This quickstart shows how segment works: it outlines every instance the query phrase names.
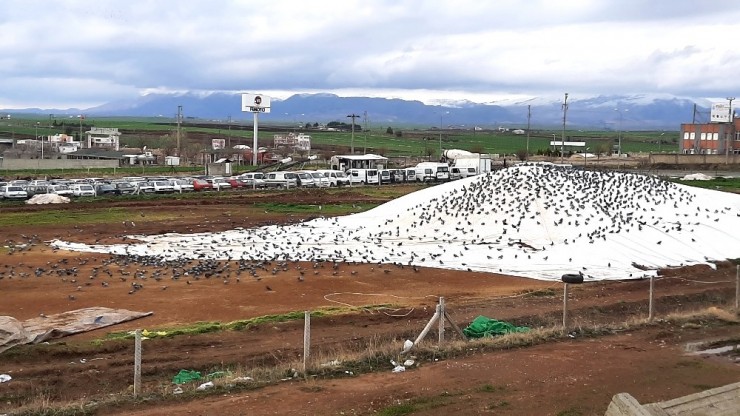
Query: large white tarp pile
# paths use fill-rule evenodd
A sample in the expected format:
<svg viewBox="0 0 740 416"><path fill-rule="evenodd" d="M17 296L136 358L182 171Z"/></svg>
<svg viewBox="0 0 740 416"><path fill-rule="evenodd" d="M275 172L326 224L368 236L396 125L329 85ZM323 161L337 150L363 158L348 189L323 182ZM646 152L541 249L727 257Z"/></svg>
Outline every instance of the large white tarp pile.
<svg viewBox="0 0 740 416"><path fill-rule="evenodd" d="M287 226L271 226L214 233L141 235L131 236L141 242L111 245L92 245L58 240L51 243L60 249L142 256L152 255L167 259L267 259L326 260L397 263L439 268L491 272L548 280L559 280L564 273L582 272L587 280L635 278L654 275L659 268L689 265L740 257L740 195L689 187L664 181L656 177L628 173L581 171L548 164L523 164L498 171L424 189L389 202L366 212L342 217L323 218Z"/></svg>
<svg viewBox="0 0 740 416"><path fill-rule="evenodd" d="M26 200L26 204L49 204L68 203L70 202L70 198L55 194L37 194Z"/></svg>

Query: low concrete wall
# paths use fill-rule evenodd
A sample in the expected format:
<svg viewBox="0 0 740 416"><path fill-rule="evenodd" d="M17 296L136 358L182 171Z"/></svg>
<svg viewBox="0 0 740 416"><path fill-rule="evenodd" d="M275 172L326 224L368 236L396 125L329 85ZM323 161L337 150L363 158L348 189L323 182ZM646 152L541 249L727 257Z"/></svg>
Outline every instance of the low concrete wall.
<svg viewBox="0 0 740 416"><path fill-rule="evenodd" d="M740 164L740 155L732 154L728 156L724 155L694 154L649 154L649 164L687 165L723 165L727 164L734 165Z"/></svg>
<svg viewBox="0 0 740 416"><path fill-rule="evenodd" d="M0 170L37 170L60 169L75 169L98 168L119 168L119 160L80 159L11 159L5 158L0 160Z"/></svg>

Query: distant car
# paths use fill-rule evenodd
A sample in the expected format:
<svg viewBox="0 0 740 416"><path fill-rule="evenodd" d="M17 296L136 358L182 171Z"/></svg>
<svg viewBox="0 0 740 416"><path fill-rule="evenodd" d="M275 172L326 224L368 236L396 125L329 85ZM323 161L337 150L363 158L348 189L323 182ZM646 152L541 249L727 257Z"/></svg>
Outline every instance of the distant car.
<svg viewBox="0 0 740 416"><path fill-rule="evenodd" d="M191 192L195 190L192 180L182 179L170 179L169 181L173 188L175 192L180 192L178 193L187 192Z"/></svg>
<svg viewBox="0 0 740 416"><path fill-rule="evenodd" d="M226 178L226 181L231 185L232 189L246 188L249 185L245 182L239 177L229 177L231 178Z"/></svg>
<svg viewBox="0 0 740 416"><path fill-rule="evenodd" d="M263 188L266 186L265 181L265 174L258 172L248 172L240 175L239 178L246 184L250 187Z"/></svg>
<svg viewBox="0 0 740 416"><path fill-rule="evenodd" d="M5 185L0 187L0 199L24 199L28 198L28 193L22 187L13 185Z"/></svg>
<svg viewBox="0 0 740 416"><path fill-rule="evenodd" d="M318 170L317 172L322 173L329 181L331 187L336 187L340 186L349 185L350 179L343 171L333 170Z"/></svg>
<svg viewBox="0 0 740 416"><path fill-rule="evenodd" d="M197 178L193 180L192 184L195 191L210 191L214 189L212 184L206 180L204 179L199 179Z"/></svg>
<svg viewBox="0 0 740 416"><path fill-rule="evenodd" d="M136 187L130 183L128 182L121 181L119 182L112 182L111 185L113 185L120 193L122 195L132 194L136 192Z"/></svg>
<svg viewBox="0 0 740 416"><path fill-rule="evenodd" d="M153 184L152 185L155 193L171 193L175 192L175 190L172 184L167 180L156 180L149 183Z"/></svg>
<svg viewBox="0 0 740 416"><path fill-rule="evenodd" d="M267 187L278 188L289 188L298 186L298 179L297 175L293 172L276 171L267 173L265 180L265 184Z"/></svg>
<svg viewBox="0 0 740 416"><path fill-rule="evenodd" d="M302 187L317 187L316 181L310 172L298 171L294 173L298 179L298 185Z"/></svg>
<svg viewBox="0 0 740 416"><path fill-rule="evenodd" d="M72 196L73 196L73 192L69 187L69 186L62 184L52 184L47 187L48 194L49 193L55 194L67 197Z"/></svg>
<svg viewBox="0 0 740 416"><path fill-rule="evenodd" d="M75 183L70 188L73 192L73 196L78 197L92 197L96 196L96 192L94 187L92 185L84 183Z"/></svg>
<svg viewBox="0 0 740 416"><path fill-rule="evenodd" d="M95 192L97 196L112 195L119 195L122 193L118 189L109 183L102 182L104 183L96 183L94 186Z"/></svg>
<svg viewBox="0 0 740 416"><path fill-rule="evenodd" d="M214 190L227 190L232 189L231 185L225 178L221 177L213 177L215 178L206 179L208 182L212 184Z"/></svg>

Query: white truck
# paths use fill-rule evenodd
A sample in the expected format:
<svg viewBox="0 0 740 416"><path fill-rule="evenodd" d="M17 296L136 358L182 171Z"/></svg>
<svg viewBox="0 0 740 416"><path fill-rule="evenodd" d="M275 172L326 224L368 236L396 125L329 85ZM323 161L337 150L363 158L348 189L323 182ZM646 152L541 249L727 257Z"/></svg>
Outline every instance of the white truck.
<svg viewBox="0 0 740 416"><path fill-rule="evenodd" d="M463 150L455 149L445 150L443 155L447 160L451 161L450 168L450 179L454 180L489 172L492 170L492 165L491 156L488 154L473 153Z"/></svg>
<svg viewBox="0 0 740 416"><path fill-rule="evenodd" d="M449 166L445 163L437 162L421 162L415 166L415 173L416 181L420 182L439 181L448 181L450 178Z"/></svg>

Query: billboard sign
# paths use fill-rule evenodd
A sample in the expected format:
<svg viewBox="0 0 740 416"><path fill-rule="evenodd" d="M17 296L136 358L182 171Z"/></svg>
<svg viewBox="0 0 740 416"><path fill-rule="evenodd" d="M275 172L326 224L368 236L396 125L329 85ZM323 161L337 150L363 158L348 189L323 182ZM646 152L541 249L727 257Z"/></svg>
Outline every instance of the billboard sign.
<svg viewBox="0 0 740 416"><path fill-rule="evenodd" d="M212 149L215 150L220 150L225 148L226 144L226 140L224 139L212 139Z"/></svg>
<svg viewBox="0 0 740 416"><path fill-rule="evenodd" d="M242 112L265 113L270 113L270 104L271 102L270 97L264 95L258 94L242 94Z"/></svg>
<svg viewBox="0 0 740 416"><path fill-rule="evenodd" d="M731 109L729 103L713 103L711 107L711 111L710 122L714 123L723 122L730 122Z"/></svg>

